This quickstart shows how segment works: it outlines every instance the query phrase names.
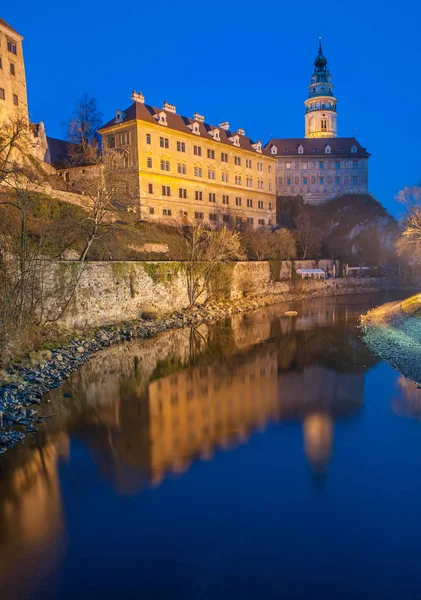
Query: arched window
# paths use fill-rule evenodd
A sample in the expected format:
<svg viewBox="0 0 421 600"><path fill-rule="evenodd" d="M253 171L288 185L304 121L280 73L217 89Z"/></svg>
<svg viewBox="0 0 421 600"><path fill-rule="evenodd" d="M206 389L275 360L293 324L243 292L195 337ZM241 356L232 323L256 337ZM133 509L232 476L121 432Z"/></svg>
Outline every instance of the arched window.
<svg viewBox="0 0 421 600"><path fill-rule="evenodd" d="M311 183L313 184L317 183L316 182L315 176L312 176L311 179Z"/></svg>

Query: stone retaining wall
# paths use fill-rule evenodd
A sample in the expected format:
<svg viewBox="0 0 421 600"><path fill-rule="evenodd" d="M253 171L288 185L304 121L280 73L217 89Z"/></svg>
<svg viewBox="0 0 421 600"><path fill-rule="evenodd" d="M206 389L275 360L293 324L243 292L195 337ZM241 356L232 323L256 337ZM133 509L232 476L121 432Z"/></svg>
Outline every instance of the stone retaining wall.
<svg viewBox="0 0 421 600"><path fill-rule="evenodd" d="M58 280L74 279L79 272L79 279L74 296L58 323L61 328L69 330L79 330L113 324L136 319L143 313L154 310L162 314L180 310L189 306L184 267L183 263L164 262L89 262L82 264L74 262L62 262L54 264L51 269L50 280L56 284ZM269 262L240 262L223 266L226 271L226 283L222 296L216 299L237 303L242 297L250 298L270 296L274 302L305 298L371 292L398 288L398 281L382 278L310 280L274 280L273 271ZM208 299L205 293L201 299L202 303Z"/></svg>

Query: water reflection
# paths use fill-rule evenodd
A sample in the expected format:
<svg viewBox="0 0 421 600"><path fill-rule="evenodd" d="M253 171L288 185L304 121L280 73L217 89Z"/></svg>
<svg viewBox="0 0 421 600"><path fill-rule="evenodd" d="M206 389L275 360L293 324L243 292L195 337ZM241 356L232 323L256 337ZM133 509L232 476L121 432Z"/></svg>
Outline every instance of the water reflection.
<svg viewBox="0 0 421 600"><path fill-rule="evenodd" d="M214 325L165 333L153 340L137 341L108 349L88 363L63 386L50 394L51 403L40 407L44 415L53 415L35 441L10 454L2 464L0 502L0 590L16 579L13 574L14 565L20 565L22 554L29 569L24 579L34 585L55 569L66 548L66 528L58 476L60 461L68 461L72 440L77 441L88 449L96 468L117 494L134 495L145 486L158 486L166 476L181 476L196 459L210 460L216 451L231 449L247 441L254 432L263 430L270 424L291 421L302 423L303 453L315 474L326 473L333 450L335 421L356 414L363 404L364 372L377 362L360 339L356 326L358 316L370 305L370 301L350 303L340 299L325 299L295 305L301 315L294 319L283 317L285 305L263 310ZM27 590L21 588L17 597L25 597ZM62 396L69 390L72 398Z"/></svg>

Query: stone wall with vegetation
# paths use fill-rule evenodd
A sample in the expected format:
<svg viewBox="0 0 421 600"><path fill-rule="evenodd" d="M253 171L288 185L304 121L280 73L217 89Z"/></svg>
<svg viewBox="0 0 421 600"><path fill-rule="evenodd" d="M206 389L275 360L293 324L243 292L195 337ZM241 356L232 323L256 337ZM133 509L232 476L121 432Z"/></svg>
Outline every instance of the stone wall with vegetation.
<svg viewBox="0 0 421 600"><path fill-rule="evenodd" d="M160 262L62 262L54 264L51 271L51 282L61 282L57 289L62 289L64 281L78 279L78 283L66 309L57 322L60 327L69 330L79 330L137 319L141 315L152 313L164 314L188 307L189 303L186 284L185 263L164 261ZM221 263L216 270L205 294L200 299L201 303L207 300L238 302L245 297L274 296L274 302L297 298L323 296L374 291L389 289L396 284L390 280L369 278L361 279L331 279L324 281L304 280L294 277L287 279L288 273L294 273L295 266L288 261L275 265L269 261L253 262ZM311 266L300 260L300 266Z"/></svg>

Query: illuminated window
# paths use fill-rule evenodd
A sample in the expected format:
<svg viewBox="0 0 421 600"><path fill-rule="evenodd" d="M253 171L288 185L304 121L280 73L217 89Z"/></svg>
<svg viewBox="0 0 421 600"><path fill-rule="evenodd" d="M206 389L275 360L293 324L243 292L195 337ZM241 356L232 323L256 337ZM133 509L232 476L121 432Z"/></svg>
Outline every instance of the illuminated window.
<svg viewBox="0 0 421 600"><path fill-rule="evenodd" d="M289 170L291 169L291 164L292 163L288 162L286 164L286 169Z"/></svg>

